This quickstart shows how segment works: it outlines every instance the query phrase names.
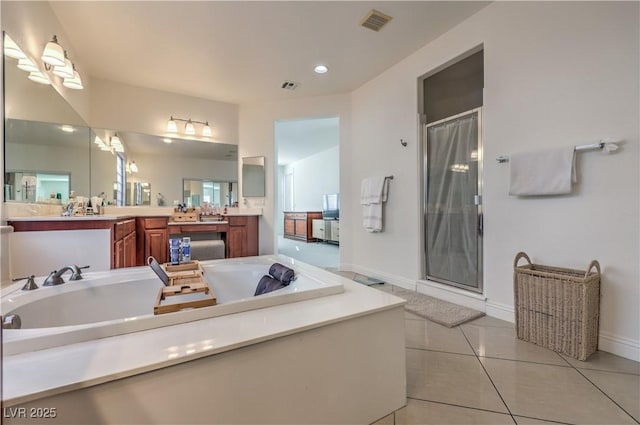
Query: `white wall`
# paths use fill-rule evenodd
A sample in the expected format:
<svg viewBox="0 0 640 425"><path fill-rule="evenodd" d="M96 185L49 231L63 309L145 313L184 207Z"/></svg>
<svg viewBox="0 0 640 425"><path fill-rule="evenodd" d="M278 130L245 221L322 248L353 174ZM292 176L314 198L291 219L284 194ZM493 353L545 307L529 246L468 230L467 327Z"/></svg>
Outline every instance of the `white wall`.
<svg viewBox="0 0 640 425"><path fill-rule="evenodd" d="M323 195L329 193L339 193L340 184L339 171L339 147L337 146L286 165L278 167L276 186L278 188L275 221L275 227L278 235L284 234L284 186L283 179L286 174L291 173L293 177L294 205L293 211L322 211L323 203Z"/></svg>
<svg viewBox="0 0 640 425"><path fill-rule="evenodd" d="M238 105L203 99L97 79L92 79L91 106L91 126L97 128L103 128L121 131L131 131L145 134L161 136L166 135L171 136L175 135L166 133L166 124L171 116L199 121L208 121L212 129L212 140L223 143L238 144ZM197 133L201 130L201 124L195 124ZM183 128L183 123L177 122L179 130ZM186 138L181 132L181 138Z"/></svg>
<svg viewBox="0 0 640 425"><path fill-rule="evenodd" d="M284 173L293 173L294 202L294 210L299 211L322 211L323 194L339 192L340 173L339 166L339 146L336 147L323 151L290 164L284 168Z"/></svg>
<svg viewBox="0 0 640 425"><path fill-rule="evenodd" d="M353 244L342 263L405 285L422 278L420 226L420 159L417 78L483 43L485 52L484 141L484 206L485 210L484 277L488 313L513 318L512 264L515 254L523 249L538 263L585 269L591 259L599 260L603 268L600 348L640 361L639 185L638 121L639 117L639 44L638 3L588 2L498 2L488 7L352 93L352 136L349 144L360 160L351 160L350 192L357 193L361 178L377 174L394 174L386 214L386 232L378 234L366 233L361 226L341 226L341 234ZM523 199L508 196L508 166L496 163L495 156L546 147L565 146L594 142L607 135L626 140L620 152L607 156L598 152L578 153L579 182L570 196ZM358 215L357 198L351 198L344 214ZM410 142L405 149L398 145L400 137Z"/></svg>
<svg viewBox="0 0 640 425"><path fill-rule="evenodd" d="M263 208L263 215L260 223L259 246L259 254L270 254L275 252L276 246L276 200L277 168L274 144L275 122L279 120L321 117L338 116L340 124L340 167L341 195L348 196L349 187L344 183L349 181L350 176L349 167L350 150L348 144L351 116L350 95L335 95L329 96L241 105L239 116L239 141L238 157L261 156L266 156L266 198L244 198L240 192L240 205ZM349 241L341 241L341 254L349 248ZM240 186L242 178L239 174ZM341 227L343 222L341 218Z"/></svg>

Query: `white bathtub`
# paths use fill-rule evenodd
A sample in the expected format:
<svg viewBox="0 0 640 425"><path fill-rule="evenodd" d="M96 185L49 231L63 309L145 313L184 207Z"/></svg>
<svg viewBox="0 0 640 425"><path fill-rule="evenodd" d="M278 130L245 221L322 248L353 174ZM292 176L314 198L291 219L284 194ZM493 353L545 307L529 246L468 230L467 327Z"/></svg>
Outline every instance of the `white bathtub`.
<svg viewBox="0 0 640 425"><path fill-rule="evenodd" d="M158 315L152 313L158 291L163 285L148 266L84 274L84 279L50 287L41 286L42 278L36 280L41 287L33 291L21 291L22 282L4 289L0 302L1 315L19 314L22 324L21 329L3 330L3 351L5 355L10 355L43 349L193 321L341 293L345 291L338 277L334 280L314 276L314 268L306 265L292 265L289 257L277 256L263 256L246 258L206 261L202 263L207 281L217 297L218 305ZM270 293L253 297L258 282L275 261L287 264L296 270L297 278L287 287Z"/></svg>

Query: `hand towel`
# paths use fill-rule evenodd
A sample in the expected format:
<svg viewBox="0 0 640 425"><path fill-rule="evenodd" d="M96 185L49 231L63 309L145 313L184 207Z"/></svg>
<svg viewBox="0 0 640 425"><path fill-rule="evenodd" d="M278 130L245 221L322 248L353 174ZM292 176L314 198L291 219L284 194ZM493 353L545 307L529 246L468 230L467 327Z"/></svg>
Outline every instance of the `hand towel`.
<svg viewBox="0 0 640 425"><path fill-rule="evenodd" d="M576 182L575 167L575 151L573 147L521 153L509 155L510 177L509 196L559 195L571 193L572 183Z"/></svg>
<svg viewBox="0 0 640 425"><path fill-rule="evenodd" d="M361 187L361 200L363 215L363 224L366 231L374 233L382 231L382 220L383 202L386 202L388 194L388 180L384 177L372 177L363 179Z"/></svg>

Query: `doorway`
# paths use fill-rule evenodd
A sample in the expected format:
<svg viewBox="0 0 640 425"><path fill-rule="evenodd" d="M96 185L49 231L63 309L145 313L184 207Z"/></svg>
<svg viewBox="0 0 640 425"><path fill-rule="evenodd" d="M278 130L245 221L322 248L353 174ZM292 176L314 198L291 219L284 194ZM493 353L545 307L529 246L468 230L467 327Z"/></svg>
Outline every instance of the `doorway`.
<svg viewBox="0 0 640 425"><path fill-rule="evenodd" d="M323 214L323 201L327 195L339 194L339 117L320 117L293 120L280 120L275 122L275 141L277 168L276 177L276 196L275 227L276 252L316 266L330 269L339 267L339 243L318 230L325 228L327 223ZM328 226L336 228L339 223L339 217L332 217ZM295 232L290 231L295 227Z"/></svg>
<svg viewBox="0 0 640 425"><path fill-rule="evenodd" d="M481 196L482 192L481 165L482 150L481 135L481 108L476 109L426 125L424 146L425 158L425 232L426 270L428 279L482 293L482 215Z"/></svg>

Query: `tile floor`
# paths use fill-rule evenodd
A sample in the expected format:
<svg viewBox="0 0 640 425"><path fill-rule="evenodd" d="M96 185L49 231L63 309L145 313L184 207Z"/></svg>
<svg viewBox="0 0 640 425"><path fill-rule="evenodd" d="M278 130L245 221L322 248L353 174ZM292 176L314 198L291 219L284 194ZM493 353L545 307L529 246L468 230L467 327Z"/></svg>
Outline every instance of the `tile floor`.
<svg viewBox="0 0 640 425"><path fill-rule="evenodd" d="M321 268L328 268L337 269L339 262L339 246L333 243L321 242L311 242L307 243L303 241L291 240L278 235L278 253L286 255L293 258Z"/></svg>
<svg viewBox="0 0 640 425"><path fill-rule="evenodd" d="M378 421L374 425L393 424L552 424L558 423L583 424L640 424L640 364L605 352L596 352L584 363L516 338L513 324L490 317L484 317L454 328L447 328L407 312L405 318L408 405ZM371 286L378 289L393 292L393 286L386 284Z"/></svg>

